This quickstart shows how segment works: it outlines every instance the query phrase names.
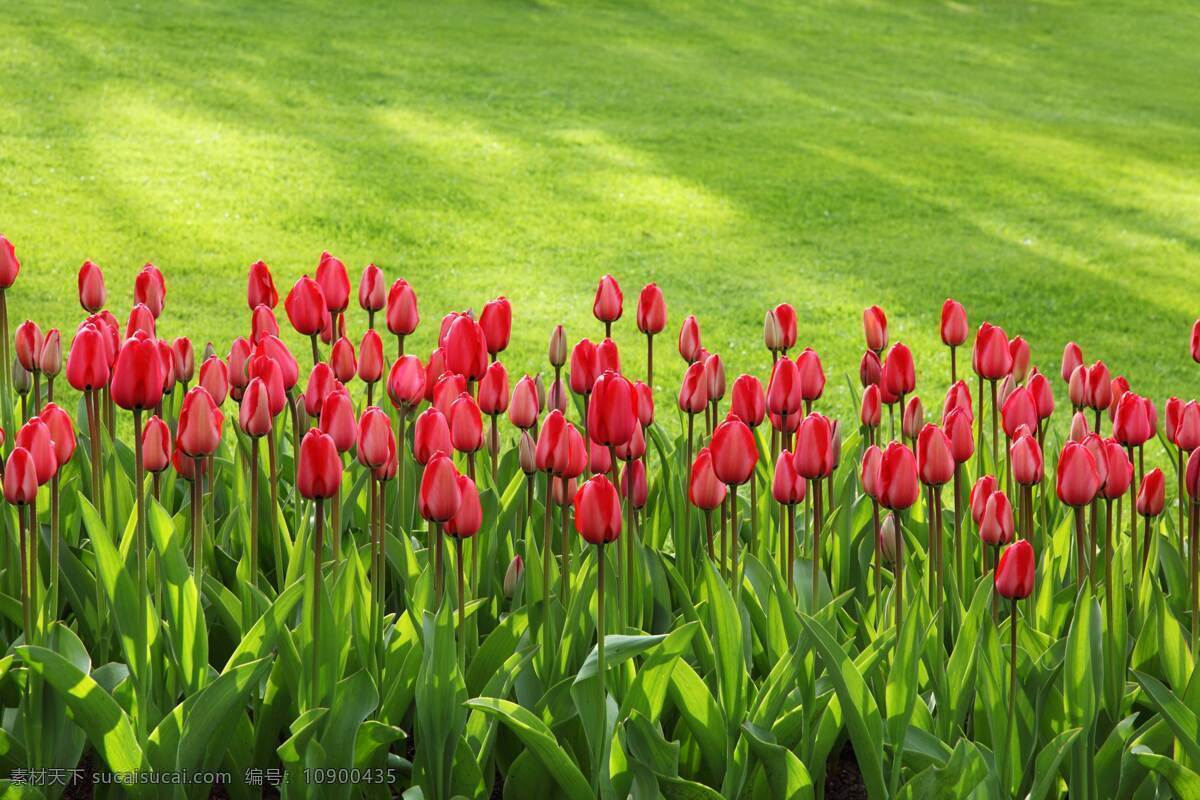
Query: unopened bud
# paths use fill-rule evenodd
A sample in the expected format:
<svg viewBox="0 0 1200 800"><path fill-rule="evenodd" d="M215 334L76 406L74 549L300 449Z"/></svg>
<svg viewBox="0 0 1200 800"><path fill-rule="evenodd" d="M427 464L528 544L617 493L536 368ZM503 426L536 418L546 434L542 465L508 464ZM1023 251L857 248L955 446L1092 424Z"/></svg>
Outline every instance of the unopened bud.
<svg viewBox="0 0 1200 800"><path fill-rule="evenodd" d="M881 553L885 562L891 564L896 561L898 546L897 539L898 533L894 513L888 513L880 527L879 540Z"/></svg>
<svg viewBox="0 0 1200 800"><path fill-rule="evenodd" d="M32 374L24 368L18 359L14 359L12 367L12 381L14 389L22 396L27 395L32 389Z"/></svg>
<svg viewBox="0 0 1200 800"><path fill-rule="evenodd" d="M511 561L506 571L503 583L503 591L506 598L512 598L515 592L519 582L522 579L524 571L524 564L520 555L515 555Z"/></svg>
<svg viewBox="0 0 1200 800"><path fill-rule="evenodd" d="M783 350L783 332L773 309L767 311L764 321L764 344L768 350L774 352Z"/></svg>
<svg viewBox="0 0 1200 800"><path fill-rule="evenodd" d="M522 432L519 444L519 461L522 471L527 475L532 475L537 471L536 466L536 443L529 431L527 430Z"/></svg>
<svg viewBox="0 0 1200 800"><path fill-rule="evenodd" d="M548 350L548 359L551 365L557 368L561 367L566 363L567 355L567 343L564 329L562 325L557 325L550 338Z"/></svg>

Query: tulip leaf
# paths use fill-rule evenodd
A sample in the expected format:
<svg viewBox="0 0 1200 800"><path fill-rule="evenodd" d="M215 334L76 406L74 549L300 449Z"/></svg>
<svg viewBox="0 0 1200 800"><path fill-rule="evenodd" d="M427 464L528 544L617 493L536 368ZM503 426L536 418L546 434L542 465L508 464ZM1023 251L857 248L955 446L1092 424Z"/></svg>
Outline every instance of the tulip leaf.
<svg viewBox="0 0 1200 800"><path fill-rule="evenodd" d="M771 792L771 797L792 800L807 800L813 797L814 790L812 781L802 762L790 751L770 740L770 734L747 722L743 724L742 729L756 758L762 763Z"/></svg>
<svg viewBox="0 0 1200 800"><path fill-rule="evenodd" d="M1200 800L1200 775L1176 761L1141 748L1134 748L1131 756L1142 766L1151 770L1166 780L1178 800Z"/></svg>
<svg viewBox="0 0 1200 800"><path fill-rule="evenodd" d="M28 645L16 647L16 651L22 660L62 696L76 724L85 731L91 743L113 772L133 772L142 769L143 755L130 720L114 699L88 675L56 652L39 646ZM145 796L149 794L143 786L128 786L127 789L136 795Z"/></svg>
<svg viewBox="0 0 1200 800"><path fill-rule="evenodd" d="M745 711L745 695L748 676L742 636L741 615L731 593L711 563L705 563L704 572L705 591L710 603L711 626L715 633L715 649L719 696L731 734L741 724Z"/></svg>
<svg viewBox="0 0 1200 800"><path fill-rule="evenodd" d="M422 743L418 753L418 761L425 777L424 789L429 800L449 800L451 792L452 765L457 743L466 725L466 712L463 705L468 697L458 663L455 629L450 603L443 603L436 616L426 611L423 624L424 653L417 680L415 733L417 741Z"/></svg>
<svg viewBox="0 0 1200 800"><path fill-rule="evenodd" d="M1062 761L1068 754L1082 730L1081 728L1072 728L1057 735L1041 749L1037 757L1033 774L1036 779L1026 800L1042 800L1050 796L1058 781L1059 771Z"/></svg>
<svg viewBox="0 0 1200 800"><path fill-rule="evenodd" d="M672 674L669 692L676 710L696 741L709 774L715 779L725 772L727 740L725 716L713 697L708 687L686 660L677 659Z"/></svg>
<svg viewBox="0 0 1200 800"><path fill-rule="evenodd" d="M1200 765L1200 720L1171 690L1154 678L1137 670L1133 670L1133 675L1146 694L1150 701L1182 745L1192 763Z"/></svg>
<svg viewBox="0 0 1200 800"><path fill-rule="evenodd" d="M886 798L888 794L882 767L884 757L883 746L883 723L875 701L860 673L845 652L820 623L807 614L801 614L801 621L825 667L837 693L868 793L873 798Z"/></svg>
<svg viewBox="0 0 1200 800"><path fill-rule="evenodd" d="M539 719L526 709L509 701L496 698L478 698L467 701L466 706L495 716L533 753L570 800L594 800L594 793L587 780L560 745L552 731Z"/></svg>

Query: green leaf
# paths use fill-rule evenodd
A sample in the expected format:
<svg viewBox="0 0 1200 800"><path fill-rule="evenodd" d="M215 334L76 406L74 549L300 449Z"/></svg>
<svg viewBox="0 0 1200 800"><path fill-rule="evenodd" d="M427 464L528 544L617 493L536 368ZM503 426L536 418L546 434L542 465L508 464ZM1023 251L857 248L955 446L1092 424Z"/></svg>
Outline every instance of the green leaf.
<svg viewBox="0 0 1200 800"><path fill-rule="evenodd" d="M741 724L745 713L745 689L748 678L746 661L743 647L741 617L731 593L710 562L703 562L705 592L710 602L709 611L715 635L715 650L719 696L730 734Z"/></svg>
<svg viewBox="0 0 1200 800"><path fill-rule="evenodd" d="M742 729L756 758L762 763L773 797L791 800L806 800L813 797L813 784L808 772L802 763L792 752L769 740L770 734L749 723L743 723Z"/></svg>
<svg viewBox="0 0 1200 800"><path fill-rule="evenodd" d="M466 714L463 704L468 698L458 663L455 630L450 603L443 603L436 617L426 611L424 618L424 653L417 680L416 699L416 740L421 743L418 748L418 762L424 776L423 788L429 800L448 800L450 793L451 771L457 743L465 728Z"/></svg>
<svg viewBox="0 0 1200 800"><path fill-rule="evenodd" d="M251 687L257 686L271 666L271 659L265 658L243 664L221 675L197 695L195 702L189 706L183 720L175 769L182 771L196 770L208 765L204 755L214 743L222 744L222 731L233 725L237 715L242 712L245 699Z"/></svg>
<svg viewBox="0 0 1200 800"><path fill-rule="evenodd" d="M62 695L76 724L86 732L90 741L113 772L132 772L142 767L142 752L129 719L113 698L88 675L57 653L42 647L29 645L16 647L17 653L26 664ZM145 787L125 787L137 795L146 795Z"/></svg>
<svg viewBox="0 0 1200 800"><path fill-rule="evenodd" d="M1167 780L1178 800L1200 800L1200 776L1181 764L1173 760L1141 748L1134 748L1132 755L1137 762L1144 767L1151 770Z"/></svg>
<svg viewBox="0 0 1200 800"><path fill-rule="evenodd" d="M867 790L872 798L886 798L888 794L883 774L883 723L873 696L855 665L822 625L807 614L801 614L801 621L813 641L814 647L824 664L838 696Z"/></svg>
<svg viewBox="0 0 1200 800"><path fill-rule="evenodd" d="M727 732L725 716L706 685L686 660L678 659L675 664L669 689L674 706L696 741L710 776L718 780L724 773L726 768Z"/></svg>
<svg viewBox="0 0 1200 800"><path fill-rule="evenodd" d="M637 671L632 685L624 700L619 718L628 718L634 709L651 722L658 722L670 684L676 662L688 648L700 624L688 621L671 632L663 643L648 655Z"/></svg>
<svg viewBox="0 0 1200 800"><path fill-rule="evenodd" d="M172 518L157 501L151 499L147 511L148 526L161 570L160 583L164 589L164 610L170 626L170 644L175 660L189 692L200 691L208 675L208 646L207 629L197 587L178 540L179 533Z"/></svg>
<svg viewBox="0 0 1200 800"><path fill-rule="evenodd" d="M1100 610L1086 585L1079 597L1070 629L1068 633L1064 665L1064 697L1069 725L1088 728L1095 721L1098 711L1100 689L1103 685L1102 674L1103 663L1102 656Z"/></svg>
<svg viewBox="0 0 1200 800"><path fill-rule="evenodd" d="M1081 728L1072 728L1059 734L1042 748L1036 760L1036 764L1033 774L1037 778L1026 800L1041 800L1050 796L1057 784L1061 762L1065 758L1081 732Z"/></svg>
<svg viewBox="0 0 1200 800"><path fill-rule="evenodd" d="M594 792L582 773L558 743L554 734L544 723L525 708L506 700L495 698L479 698L467 701L467 706L495 716L533 753L570 800L594 800Z"/></svg>
<svg viewBox="0 0 1200 800"><path fill-rule="evenodd" d="M1192 763L1200 763L1200 721L1174 693L1156 679L1137 670L1133 670L1133 675L1143 689L1153 705L1185 749Z"/></svg>

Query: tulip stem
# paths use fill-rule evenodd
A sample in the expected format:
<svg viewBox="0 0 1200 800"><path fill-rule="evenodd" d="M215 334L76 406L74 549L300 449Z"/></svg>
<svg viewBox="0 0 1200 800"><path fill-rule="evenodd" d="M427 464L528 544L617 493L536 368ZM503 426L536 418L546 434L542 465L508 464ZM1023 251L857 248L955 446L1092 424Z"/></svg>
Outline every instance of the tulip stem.
<svg viewBox="0 0 1200 800"><path fill-rule="evenodd" d="M21 566L21 595L24 629L24 643L28 645L33 643L32 631L30 593L30 578L28 562L28 548L27 511L25 507L17 506L19 525L20 558ZM0 292L0 298L4 294Z"/></svg>
<svg viewBox="0 0 1200 800"><path fill-rule="evenodd" d="M795 538L795 504L789 503L786 507L787 531L786 554L787 584L789 595L793 595L794 589ZM877 573L877 586L878 584L878 571ZM878 570L878 560L876 564Z"/></svg>
<svg viewBox="0 0 1200 800"><path fill-rule="evenodd" d="M944 601L944 556L941 487L936 485L932 489L934 504L934 539L936 546L936 597L935 606L938 610L942 609Z"/></svg>
<svg viewBox="0 0 1200 800"><path fill-rule="evenodd" d="M1017 700L1017 690L1016 673L1018 628L1017 599L1013 598L1011 602L1010 625L1009 684L1009 696L1007 706L1007 731L1004 752L1004 770L1000 776L1007 795L1010 787L1010 775L1014 753L1012 742L1015 730L1015 715Z"/></svg>
<svg viewBox="0 0 1200 800"><path fill-rule="evenodd" d="M104 514L104 499L101 490L101 450L98 397L95 389L88 389L85 393L85 403L89 432L89 441L91 452L91 462L92 499L101 518Z"/></svg>
<svg viewBox="0 0 1200 800"><path fill-rule="evenodd" d="M193 461L194 476L191 487L193 548L193 570L196 582L198 587L202 586L203 572L203 523L202 519L203 491L202 479L203 473L203 460L196 457Z"/></svg>
<svg viewBox="0 0 1200 800"><path fill-rule="evenodd" d="M294 496L293 513L293 531L298 531L300 527L301 503L298 491L299 462L299 458L301 438L299 426L299 419L297 409L302 399L289 394L288 410L291 418L293 442L293 492ZM315 346L315 336L313 342Z"/></svg>
<svg viewBox="0 0 1200 800"><path fill-rule="evenodd" d="M433 532L435 552L435 588L436 604L439 609L444 596L443 587L444 583L443 574L443 546L442 525L439 523L433 523Z"/></svg>
<svg viewBox="0 0 1200 800"><path fill-rule="evenodd" d="M324 531L324 500L318 497L315 502L315 533L313 555L313 598L312 621L312 669L311 688L312 694L310 708L319 706L321 695L319 681L320 643L321 574Z"/></svg>
<svg viewBox="0 0 1200 800"><path fill-rule="evenodd" d="M654 350L653 345L653 334L647 333L647 385L653 390L653 354Z"/></svg>
<svg viewBox="0 0 1200 800"><path fill-rule="evenodd" d="M1136 508L1136 496L1138 485L1136 480L1131 480L1129 488L1130 522L1132 569L1131 585L1132 595L1132 605L1135 619L1137 619L1139 607L1139 574L1137 568L1139 560L1138 553L1136 519L1137 515ZM1134 463L1134 454L1133 445L1127 445L1127 454L1131 464Z"/></svg>
<svg viewBox="0 0 1200 800"><path fill-rule="evenodd" d="M954 470L953 486L954 512L954 567L958 592L963 592L964 570L962 559L962 529L961 496L962 489L961 482L961 464L956 462Z"/></svg>
<svg viewBox="0 0 1200 800"><path fill-rule="evenodd" d="M396 447L397 459L397 504L396 513L400 522L396 528L397 537L403 535L403 527L411 518L406 519L404 506L405 476L405 449L404 451L407 412L402 409L398 415Z"/></svg>
<svg viewBox="0 0 1200 800"><path fill-rule="evenodd" d="M821 485L822 478L818 477L813 480L813 500L813 543L811 613L815 614L819 604L819 578L821 571L821 532L823 521L823 515Z"/></svg>
<svg viewBox="0 0 1200 800"><path fill-rule="evenodd" d="M750 507L749 511L750 521L750 550L760 556L764 554L757 551L760 544L757 534L757 470L751 473L750 482Z"/></svg>
<svg viewBox="0 0 1200 800"><path fill-rule="evenodd" d="M251 479L250 498L251 502L250 517L250 560L251 580L254 588L258 589L258 563L259 513L259 442L257 437L250 437L250 465Z"/></svg>
<svg viewBox="0 0 1200 800"><path fill-rule="evenodd" d="M606 688L605 633L605 563L604 542L596 544L597 550L597 663L600 700L600 710L607 717L606 704L607 700Z"/></svg>
<svg viewBox="0 0 1200 800"><path fill-rule="evenodd" d="M626 521L626 561L627 573L624 580L625 590L627 594L627 607L629 616L634 617L636 613L633 606L635 592L634 571L635 542L634 521L634 485L633 476L629 474L633 461L631 459L626 461L625 470L629 479L629 485L625 499Z"/></svg>
<svg viewBox="0 0 1200 800"><path fill-rule="evenodd" d="M561 553L560 596L560 601L565 609L568 604L570 560L570 544L568 532L569 512L569 506L565 502L561 505L560 522Z"/></svg>
<svg viewBox="0 0 1200 800"><path fill-rule="evenodd" d="M1075 524L1076 564L1076 590L1082 589L1086 569L1085 544L1086 537L1083 505L1074 508Z"/></svg>
<svg viewBox="0 0 1200 800"><path fill-rule="evenodd" d="M976 464L976 480L984 474L983 463L983 411L984 407L983 384L983 377L979 374L977 384L977 412L975 421L976 423L976 446L975 450Z"/></svg>
<svg viewBox="0 0 1200 800"><path fill-rule="evenodd" d="M742 575L739 565L739 536L737 516L737 484L731 484L729 493L730 501L730 514L731 520L730 525L731 553L732 561L730 567L731 576L733 580L734 596L735 603L740 600L741 580Z"/></svg>
<svg viewBox="0 0 1200 800"><path fill-rule="evenodd" d="M1197 636L1200 618L1200 554L1197 550L1197 545L1200 539L1200 503L1194 498L1191 507L1189 554L1191 577L1192 603L1191 626L1191 641L1194 653L1200 645L1200 641Z"/></svg>
<svg viewBox="0 0 1200 800"><path fill-rule="evenodd" d="M998 413L997 390L997 382L994 380L990 380L991 402L991 410L992 434L991 438L992 464L993 470L998 470Z"/></svg>
<svg viewBox="0 0 1200 800"><path fill-rule="evenodd" d="M898 635L901 628L903 615L903 597L905 560L903 512L897 510L894 514L896 525L896 553L895 586L895 627Z"/></svg>
<svg viewBox="0 0 1200 800"><path fill-rule="evenodd" d="M1178 519L1177 530L1181 538L1184 532L1185 484L1185 473L1184 452L1182 447L1177 447L1177 486L1178 508Z"/></svg>
<svg viewBox="0 0 1200 800"><path fill-rule="evenodd" d="M875 623L878 627L880 614L879 612L882 605L882 548L880 538L881 532L880 527L879 504L872 496L872 518L874 538L874 575L875 597ZM789 574L789 589L791 579Z"/></svg>
<svg viewBox="0 0 1200 800"><path fill-rule="evenodd" d="M146 627L146 606L149 599L147 586L146 565L147 554L146 547L144 495L145 494L142 443L142 410L133 409L135 462L137 572L138 584L138 619L139 631L144 634ZM143 659L138 683L139 695L138 732L144 736L146 721L148 698L148 683L149 659ZM36 516L33 516L34 530L36 535Z"/></svg>
<svg viewBox="0 0 1200 800"><path fill-rule="evenodd" d="M713 543L713 528L712 509L706 510L706 526L707 546L708 556L710 561L715 561L715 557Z"/></svg>
<svg viewBox="0 0 1200 800"><path fill-rule="evenodd" d="M466 667L466 643L465 603L463 556L463 546L461 537L455 536L458 607L458 629L459 651L458 655L460 671L465 675Z"/></svg>
<svg viewBox="0 0 1200 800"><path fill-rule="evenodd" d="M321 361L318 344L318 333L310 334L310 341L314 368Z"/></svg>
<svg viewBox="0 0 1200 800"><path fill-rule="evenodd" d="M542 647L543 655L543 681L546 688L550 687L553 643L550 628L550 563L552 558L551 545L551 521L553 513L553 503L551 481L551 473L548 469L545 473L545 503L543 519L543 537L541 557L543 573L542 590L543 615L542 626L544 639Z"/></svg>
<svg viewBox="0 0 1200 800"><path fill-rule="evenodd" d="M60 496L59 492L60 482L59 472L55 471L51 484L51 528L49 605L49 616L52 620L58 618L59 568L60 552Z"/></svg>
<svg viewBox="0 0 1200 800"><path fill-rule="evenodd" d="M694 417L693 413L687 413L686 460L683 470L684 508L684 523L682 531L677 531L675 535L676 558L683 574L685 582L691 584L690 533L691 503L689 498L690 476L693 463L693 449ZM712 522L710 509L708 522L709 538L709 558L713 557L711 537Z"/></svg>
<svg viewBox="0 0 1200 800"><path fill-rule="evenodd" d="M956 372L956 347L952 345L950 348L951 376L951 385L957 383Z"/></svg>

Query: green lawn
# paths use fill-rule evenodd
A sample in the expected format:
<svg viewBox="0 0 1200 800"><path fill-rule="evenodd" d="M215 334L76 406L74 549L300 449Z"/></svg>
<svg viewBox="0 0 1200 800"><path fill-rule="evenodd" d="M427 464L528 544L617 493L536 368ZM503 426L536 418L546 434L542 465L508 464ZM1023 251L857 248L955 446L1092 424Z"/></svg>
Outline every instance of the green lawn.
<svg viewBox="0 0 1200 800"><path fill-rule="evenodd" d="M966 304L973 325L986 318L1032 340L1035 360L1054 368L1069 337L1156 396L1197 393L1186 342L1200 294L1200 9L1183 3L837 2L800 5L457 3L391 8L389 3L179 4L171 14L152 13L152 2L106 11L86 2L10 5L0 19L0 230L16 242L25 270L10 300L12 316L73 329L75 268L87 257L104 266L120 316L128 306L133 273L147 259L165 269L170 289L162 333L212 339L222 349L247 326L244 269L263 257L284 289L328 247L358 272L369 259L417 286L426 322L412 346L427 353L440 314L506 293L515 305L512 371L540 369L549 327L563 321L572 340L601 333L589 306L596 277L609 270L623 283L631 311L616 335L635 371L644 360L631 315L640 284L656 279L666 291L672 330L661 346L672 351L678 323L687 312L700 317L707 347L726 356L730 372L765 369L760 322L767 306L786 299L800 311L800 340L820 350L841 406L862 348L860 309L879 302L940 396L949 361L937 338L937 309L948 294ZM672 392L681 361L662 355L658 384Z"/></svg>

